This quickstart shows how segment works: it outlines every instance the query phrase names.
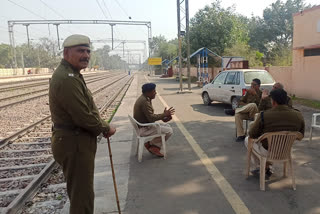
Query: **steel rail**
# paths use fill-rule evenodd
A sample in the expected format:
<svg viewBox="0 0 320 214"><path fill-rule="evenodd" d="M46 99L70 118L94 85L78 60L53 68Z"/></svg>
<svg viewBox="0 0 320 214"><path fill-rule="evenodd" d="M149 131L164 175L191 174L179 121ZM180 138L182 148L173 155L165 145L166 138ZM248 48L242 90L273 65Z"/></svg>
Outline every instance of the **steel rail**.
<svg viewBox="0 0 320 214"><path fill-rule="evenodd" d="M2 87L2 89L0 84L0 93L3 92L9 91L12 90L17 90L26 88L30 88L39 86L44 85L48 85L49 83L49 81L47 81L51 78L47 78L43 80L42 80L37 83L33 83L25 85L12 86L8 87ZM113 76L108 73L107 74L101 75L95 75L85 76L86 78L89 77L94 77L91 79L90 80L104 76Z"/></svg>
<svg viewBox="0 0 320 214"><path fill-rule="evenodd" d="M51 117L50 115L32 124L27 127L22 129L15 133L9 136L4 139L0 140L0 148L1 148L6 145L7 145L9 141L15 139L20 135L24 134L30 129L42 122L50 118ZM123 76L122 76L118 79L117 80L110 83L101 87L96 90L92 92L92 94L96 94L108 87L109 87L119 81L123 79L126 75L125 75ZM44 95L39 95L42 96ZM1 106L0 109L2 108ZM47 95L46 93L45 95Z"/></svg>
<svg viewBox="0 0 320 214"><path fill-rule="evenodd" d="M22 100L11 103L4 105L0 106L0 110L1 109L11 106L25 102L40 98L48 95L48 93L44 93L46 94L43 94L29 98ZM88 81L87 84L88 84L102 80L109 78L111 76L107 76L107 77L100 78L96 78L95 80Z"/></svg>

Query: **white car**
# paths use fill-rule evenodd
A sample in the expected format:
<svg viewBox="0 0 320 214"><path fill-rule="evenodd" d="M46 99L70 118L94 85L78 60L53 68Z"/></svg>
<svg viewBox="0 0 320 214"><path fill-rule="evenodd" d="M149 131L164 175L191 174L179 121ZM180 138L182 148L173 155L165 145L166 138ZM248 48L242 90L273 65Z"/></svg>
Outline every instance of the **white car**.
<svg viewBox="0 0 320 214"><path fill-rule="evenodd" d="M271 75L265 70L249 69L238 69L234 70L230 70L224 71L218 74L214 80L210 83L203 86L202 95L203 103L206 105L210 105L212 101L216 101L226 103L232 105L232 109L236 108L241 97L245 95L246 91L251 87L252 80L256 78L260 79L261 83L260 90L267 89L270 91L275 82Z"/></svg>

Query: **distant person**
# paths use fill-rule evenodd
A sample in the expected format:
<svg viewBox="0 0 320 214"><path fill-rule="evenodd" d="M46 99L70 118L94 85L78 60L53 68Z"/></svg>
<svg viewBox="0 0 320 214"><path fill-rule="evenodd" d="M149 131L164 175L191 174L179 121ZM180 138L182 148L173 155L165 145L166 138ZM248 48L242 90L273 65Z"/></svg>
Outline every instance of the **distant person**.
<svg viewBox="0 0 320 214"><path fill-rule="evenodd" d="M94 191L93 186L95 157L97 146L97 137L101 132L104 137L109 137L115 134L116 130L100 117L99 111L94 103L92 95L86 84L80 71L88 66L90 55L90 40L87 36L81 35L71 35L65 39L63 46L64 48L62 61L53 74L50 82L49 93L49 103L53 125L52 130L52 148L53 156L57 163L62 166L67 185L67 191L70 201L70 214L94 214Z"/></svg>
<svg viewBox="0 0 320 214"><path fill-rule="evenodd" d="M27 72L28 75L32 73L30 68Z"/></svg>
<svg viewBox="0 0 320 214"><path fill-rule="evenodd" d="M282 89L275 89L270 92L270 95L272 104L272 108L267 111L263 111L259 114L258 114L257 118L250 127L249 134L249 138L247 137L245 141L245 146L248 147L248 141L254 139L258 138L265 133L269 132L286 131L296 131L301 132L304 136L305 127L305 123L302 114L298 111L291 108L287 105L287 93ZM259 144L253 144L253 148L261 154L266 156L268 148L268 144L267 140L266 140ZM269 176L272 174L270 163L267 163L266 168L266 175ZM259 161L255 155L252 161L253 164L258 165ZM258 173L260 169L257 169L252 172L254 173Z"/></svg>
<svg viewBox="0 0 320 214"><path fill-rule="evenodd" d="M154 114L154 110L152 104L152 99L154 99L156 95L156 85L153 83L147 83L142 86L142 94L136 101L134 106L133 117L140 123L152 123L156 121L162 120L163 122L167 122L171 120L173 115L175 111L173 107L167 109L165 108L163 113L159 114ZM161 153L162 142L161 144L161 137L157 137L148 142L144 143L145 148L151 153L159 157L165 156ZM157 133L157 127L153 126L147 127L139 127L141 136L148 136L153 135ZM167 141L173 133L173 131L169 124L160 123L161 129L161 133L165 134L165 140Z"/></svg>

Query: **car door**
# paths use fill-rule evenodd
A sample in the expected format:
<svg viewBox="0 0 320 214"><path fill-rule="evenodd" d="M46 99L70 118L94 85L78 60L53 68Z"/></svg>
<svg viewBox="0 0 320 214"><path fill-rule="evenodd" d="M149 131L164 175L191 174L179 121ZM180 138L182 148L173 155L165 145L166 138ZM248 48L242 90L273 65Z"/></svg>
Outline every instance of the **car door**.
<svg viewBox="0 0 320 214"><path fill-rule="evenodd" d="M226 77L223 86L222 84L221 97L221 101L225 103L231 103L231 97L235 95L235 89L236 91L235 84L236 86L237 73L239 72L233 71L229 71Z"/></svg>
<svg viewBox="0 0 320 214"><path fill-rule="evenodd" d="M212 85L208 91L209 91L209 95L212 100L219 101L221 102L222 97L221 93L222 91L222 87L224 83L225 79L227 75L227 72L221 72L213 81L211 84L213 84Z"/></svg>

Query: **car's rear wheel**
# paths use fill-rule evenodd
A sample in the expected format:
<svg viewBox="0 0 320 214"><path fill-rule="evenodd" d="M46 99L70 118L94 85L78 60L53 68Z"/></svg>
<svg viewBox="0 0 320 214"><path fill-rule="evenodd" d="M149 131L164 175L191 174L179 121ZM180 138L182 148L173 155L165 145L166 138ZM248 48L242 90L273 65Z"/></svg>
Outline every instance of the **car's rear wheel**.
<svg viewBox="0 0 320 214"><path fill-rule="evenodd" d="M235 110L238 106L239 101L238 98L234 97L233 97L231 101L232 109Z"/></svg>
<svg viewBox="0 0 320 214"><path fill-rule="evenodd" d="M205 92L205 94L204 92L202 96L203 100L203 103L206 105L210 105L212 101L209 96L207 92Z"/></svg>

